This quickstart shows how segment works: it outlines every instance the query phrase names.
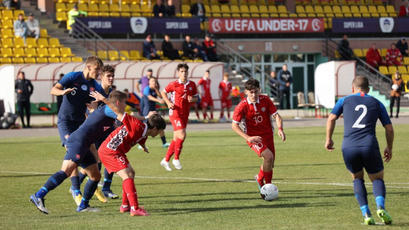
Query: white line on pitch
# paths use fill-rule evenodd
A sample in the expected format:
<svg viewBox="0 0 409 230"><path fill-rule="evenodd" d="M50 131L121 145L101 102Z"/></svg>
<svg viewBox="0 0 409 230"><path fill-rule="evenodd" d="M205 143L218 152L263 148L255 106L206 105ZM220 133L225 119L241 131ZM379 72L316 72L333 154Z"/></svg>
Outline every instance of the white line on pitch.
<svg viewBox="0 0 409 230"><path fill-rule="evenodd" d="M255 183L255 180L239 179L226 179L206 178L184 177L172 177L152 176L135 176L135 178L145 179L149 179L172 180L189 180L193 181L226 182L236 182ZM352 183L346 183L324 182L308 182L286 181L273 181L273 183L278 184L287 184L308 185L333 186L352 187ZM41 175L49 175L52 173L38 172L31 172L11 171L0 171L0 174L4 174L9 173L18 174ZM384 183L390 188L394 188L409 189L409 187L403 186L394 186L397 185L409 185L409 183ZM366 185L370 185L372 183L366 183Z"/></svg>

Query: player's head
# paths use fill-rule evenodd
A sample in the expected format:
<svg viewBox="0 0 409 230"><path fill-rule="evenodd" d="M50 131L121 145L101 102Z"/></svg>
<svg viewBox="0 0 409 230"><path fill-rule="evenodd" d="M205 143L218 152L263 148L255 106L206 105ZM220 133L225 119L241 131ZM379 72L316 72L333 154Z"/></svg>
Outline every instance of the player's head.
<svg viewBox="0 0 409 230"><path fill-rule="evenodd" d="M109 96L109 101L119 108L120 111L124 111L126 106L126 103L128 96L127 94L118 90L114 90L116 91L112 91Z"/></svg>
<svg viewBox="0 0 409 230"><path fill-rule="evenodd" d="M17 78L21 80L25 79L25 72L21 71L20 70L17 74Z"/></svg>
<svg viewBox="0 0 409 230"><path fill-rule="evenodd" d="M246 94L249 101L253 102L253 103L257 101L260 93L260 88L259 81L253 78L252 78L247 81L246 80L245 87L245 94Z"/></svg>
<svg viewBox="0 0 409 230"><path fill-rule="evenodd" d="M210 76L210 71L208 70L206 70L204 74L204 78L208 79Z"/></svg>
<svg viewBox="0 0 409 230"><path fill-rule="evenodd" d="M367 78L363 76L356 76L353 81L353 92L355 93L359 92L363 92L365 93L369 92L369 83Z"/></svg>
<svg viewBox="0 0 409 230"><path fill-rule="evenodd" d="M113 83L114 83L115 69L113 66L109 65L106 65L102 67L101 71L102 75L101 80L102 85L106 85L110 87L112 87Z"/></svg>
<svg viewBox="0 0 409 230"><path fill-rule="evenodd" d="M391 48L393 49L397 48L396 47L395 43L391 43Z"/></svg>
<svg viewBox="0 0 409 230"><path fill-rule="evenodd" d="M149 79L149 88L154 89L157 87L157 82L156 78L153 77Z"/></svg>
<svg viewBox="0 0 409 230"><path fill-rule="evenodd" d="M394 74L394 78L397 79L399 79L401 76L400 72L398 71L397 70Z"/></svg>
<svg viewBox="0 0 409 230"><path fill-rule="evenodd" d="M223 78L223 80L227 81L229 77L229 74L228 73L224 73Z"/></svg>
<svg viewBox="0 0 409 230"><path fill-rule="evenodd" d="M179 80L183 82L186 82L188 77L188 72L189 66L185 63L180 63L182 64L178 64L177 68L177 72Z"/></svg>
<svg viewBox="0 0 409 230"><path fill-rule="evenodd" d="M146 73L147 77L147 78L151 78L153 75L153 70L152 69L148 69Z"/></svg>
<svg viewBox="0 0 409 230"><path fill-rule="evenodd" d="M97 79L100 73L101 68L103 67L103 63L101 59L95 56L91 56L86 59L85 64L84 76L87 78Z"/></svg>
<svg viewBox="0 0 409 230"><path fill-rule="evenodd" d="M271 71L270 76L272 77L270 78L275 78L276 76L276 75L275 71Z"/></svg>
<svg viewBox="0 0 409 230"><path fill-rule="evenodd" d="M147 135L154 137L160 133L160 132L166 128L166 123L164 119L158 114L154 114L150 116L147 121L148 128Z"/></svg>
<svg viewBox="0 0 409 230"><path fill-rule="evenodd" d="M284 64L282 67L283 72L284 71L287 71L288 67L287 64Z"/></svg>

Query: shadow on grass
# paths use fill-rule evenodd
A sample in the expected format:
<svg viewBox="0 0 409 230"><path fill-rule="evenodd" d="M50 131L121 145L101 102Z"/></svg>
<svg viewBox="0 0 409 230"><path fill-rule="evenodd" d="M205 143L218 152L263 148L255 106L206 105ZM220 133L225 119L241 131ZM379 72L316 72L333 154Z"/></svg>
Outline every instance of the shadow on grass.
<svg viewBox="0 0 409 230"><path fill-rule="evenodd" d="M344 165L344 163L312 163L308 164L280 164L276 166L279 167L286 167L303 166L329 166L340 165Z"/></svg>
<svg viewBox="0 0 409 230"><path fill-rule="evenodd" d="M28 174L19 174L17 175L0 175L0 178L21 178L38 177L44 177L44 176L48 177L54 174L33 174L35 175L31 174L30 175Z"/></svg>

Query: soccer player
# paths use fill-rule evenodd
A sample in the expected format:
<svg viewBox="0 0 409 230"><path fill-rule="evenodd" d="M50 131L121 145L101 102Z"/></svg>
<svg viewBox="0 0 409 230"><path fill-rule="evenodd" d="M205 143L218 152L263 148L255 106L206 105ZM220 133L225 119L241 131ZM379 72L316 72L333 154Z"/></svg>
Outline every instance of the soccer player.
<svg viewBox="0 0 409 230"><path fill-rule="evenodd" d="M177 68L178 80L170 83L167 86L161 93L163 98L169 109L169 118L172 124L173 130L173 139L168 149L166 156L160 163L167 171L172 171L169 165L169 161L173 154L175 155L172 162L176 169L181 170L182 166L179 159L183 145L183 143L186 137L186 130L191 102L196 102L194 101L198 99L194 96L198 93L197 92L196 84L192 81L188 81L188 70L189 68L187 64L183 63L178 65ZM167 95L169 92L171 95L171 100L168 99Z"/></svg>
<svg viewBox="0 0 409 230"><path fill-rule="evenodd" d="M125 154L137 143L142 146L145 152L149 153L149 152L145 145L148 136L154 137L166 128L166 124L163 118L158 114L151 115L147 120L146 124L133 117L113 106L112 109L117 115L117 119L121 120L123 124L112 132L106 140L102 144L98 151L101 161L110 173L115 172L122 178L123 182L122 187L123 187L122 204L120 207L120 213L129 212L131 216L147 216L149 215L143 207L139 206L134 181L135 173ZM112 106L108 100L107 105L111 107Z"/></svg>
<svg viewBox="0 0 409 230"><path fill-rule="evenodd" d="M224 109L226 109L226 111L228 119L230 119L230 109L232 105L231 95L232 87L231 83L228 81L228 77L229 77L228 73L224 73L223 78L219 85L219 96L221 100L221 104L220 121L225 123L226 119L224 116Z"/></svg>
<svg viewBox="0 0 409 230"><path fill-rule="evenodd" d="M149 112L154 111L156 111L156 103L158 103L163 104L164 102L159 91L159 84L156 78L152 76L149 80L149 84L143 90L143 95L142 99L143 103L143 108L141 108L141 115L143 116L147 116ZM165 134L163 130L160 132L160 136L162 143L163 148L168 148L171 144L167 143Z"/></svg>
<svg viewBox="0 0 409 230"><path fill-rule="evenodd" d="M57 96L63 96L63 100L58 115L58 121L57 125L62 145L65 146L69 136L72 133L79 128L86 118L87 103L88 104L94 99L89 96L90 91L96 90L102 93L104 93L100 85L96 80L104 63L98 57L92 56L85 61L85 66L83 71L67 73L61 80L52 87L50 94ZM71 179L72 185L71 189L73 198L77 205L80 204L82 197L80 190L80 182L77 170L74 170Z"/></svg>
<svg viewBox="0 0 409 230"><path fill-rule="evenodd" d="M240 102L234 110L232 128L237 134L244 138L249 146L258 156L263 158L263 163L257 176L257 182L260 189L265 184L270 184L272 179L275 156L274 137L273 126L271 120L271 116L275 119L278 130L278 134L283 142L287 139L283 130L283 123L282 119L273 103L269 97L264 95L260 95L260 90L259 81L253 78L252 78L245 82L245 93L247 97ZM238 124L244 122L245 129L243 131Z"/></svg>
<svg viewBox="0 0 409 230"><path fill-rule="evenodd" d="M97 210L89 206L89 202L96 189L101 176L97 166L96 160L93 153L90 152L90 149L97 150L91 147L95 142L106 134L106 127L110 127L115 123L116 115L106 106L102 106L89 115L85 122L75 131L73 132L65 143L67 149L61 169L61 170L52 175L42 187L34 194L30 198L31 202L35 204L38 209L43 213L48 214L48 210L45 208L44 199L47 193L54 189L59 185L79 166L83 168L89 178L84 188L84 195L77 209L78 212L91 211L93 212ZM119 91L113 91L109 97L109 101L116 106L122 111L125 109L127 95ZM91 95L97 94L95 90Z"/></svg>
<svg viewBox="0 0 409 230"><path fill-rule="evenodd" d="M207 70L204 75L198 82L198 86L202 86L199 89L201 96L201 105L204 118L202 119L206 120L207 116L207 108L210 107L210 120L213 120L213 116L214 106L213 101L210 90L211 86L210 72L211 71Z"/></svg>
<svg viewBox="0 0 409 230"><path fill-rule="evenodd" d="M383 164L375 131L377 120L379 119L384 127L386 136L387 145L384 151L384 156L385 162L389 162L392 157L392 150L394 135L392 124L385 108L383 104L372 96L366 95L369 91L369 85L367 77L357 76L353 81L353 94L338 100L327 120L325 148L330 151L334 150L334 144L332 137L336 122L340 115L343 114L344 122L344 138L342 146L343 157L346 166L352 175L354 188L354 193L363 215L365 224L370 225L376 224L368 206L366 186L365 188L364 177L363 169L365 169L373 185L373 191L377 208L377 214L385 224L392 224L392 218L385 209L385 198L386 192L385 185L383 180L384 170Z"/></svg>

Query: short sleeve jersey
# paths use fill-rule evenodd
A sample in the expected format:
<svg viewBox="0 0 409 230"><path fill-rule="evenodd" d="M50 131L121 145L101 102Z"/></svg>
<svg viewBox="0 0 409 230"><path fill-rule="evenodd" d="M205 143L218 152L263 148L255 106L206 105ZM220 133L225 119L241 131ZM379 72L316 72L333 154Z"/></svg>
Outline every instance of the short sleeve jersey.
<svg viewBox="0 0 409 230"><path fill-rule="evenodd" d="M58 114L58 118L62 120L79 121L84 121L87 107L86 108L86 103L93 101L93 98L88 95L92 91L97 91L101 93L106 94L98 82L93 79L89 80L86 80L82 72L70 72L65 75L59 82L63 87L64 89L71 88L75 90L68 94L63 96L63 100Z"/></svg>
<svg viewBox="0 0 409 230"><path fill-rule="evenodd" d="M99 139L106 135L113 130L109 129L113 126L116 119L116 115L108 106L104 105L93 112L88 117L77 130L73 132L70 136L67 141L67 145L68 147L73 144L79 144L83 146L89 146L94 143Z"/></svg>
<svg viewBox="0 0 409 230"><path fill-rule="evenodd" d="M202 93L201 97L206 98L211 98L211 90L210 92L211 86L211 80L209 79L201 78L198 82L198 84L201 88L201 95Z"/></svg>
<svg viewBox="0 0 409 230"><path fill-rule="evenodd" d="M146 124L140 121L135 117L131 116L126 113L125 114L122 121L122 125L114 130L102 144L100 148L104 148L105 153L114 155L127 153L134 145L138 143L141 144L145 143L147 138L146 134L148 128Z"/></svg>
<svg viewBox="0 0 409 230"><path fill-rule="evenodd" d="M151 97L157 98L158 95L157 94L155 90L150 88L148 85L143 91L143 99L141 100L144 100L144 106L148 106L149 107L149 111L155 111L156 102L154 101L149 100L148 96L153 96Z"/></svg>
<svg viewBox="0 0 409 230"><path fill-rule="evenodd" d="M232 86L230 82L226 81L221 81L219 85L219 89L220 89L222 93L221 98L224 99L228 98L232 90Z"/></svg>
<svg viewBox="0 0 409 230"><path fill-rule="evenodd" d="M234 111L233 118L233 122L238 123L244 123L245 128L244 132L251 136L255 136L270 135L273 133L273 128L271 120L271 115L277 114L277 110L273 103L269 97L264 95L260 95L258 101L255 103L251 103L247 98L242 100L236 107Z"/></svg>
<svg viewBox="0 0 409 230"><path fill-rule="evenodd" d="M343 147L378 147L375 130L377 121L379 118L383 125L391 124L391 121L383 104L375 98L363 93L358 93L339 99L337 102L331 113L338 117L343 113L344 121L344 134Z"/></svg>
<svg viewBox="0 0 409 230"><path fill-rule="evenodd" d="M170 101L176 106L173 107L175 107L173 111L169 111L170 114L175 111L180 115L184 115L189 114L190 104L187 96L194 96L197 94L197 90L196 85L193 81L188 81L184 84L178 80L168 84L164 90L166 93L170 93L171 95Z"/></svg>

